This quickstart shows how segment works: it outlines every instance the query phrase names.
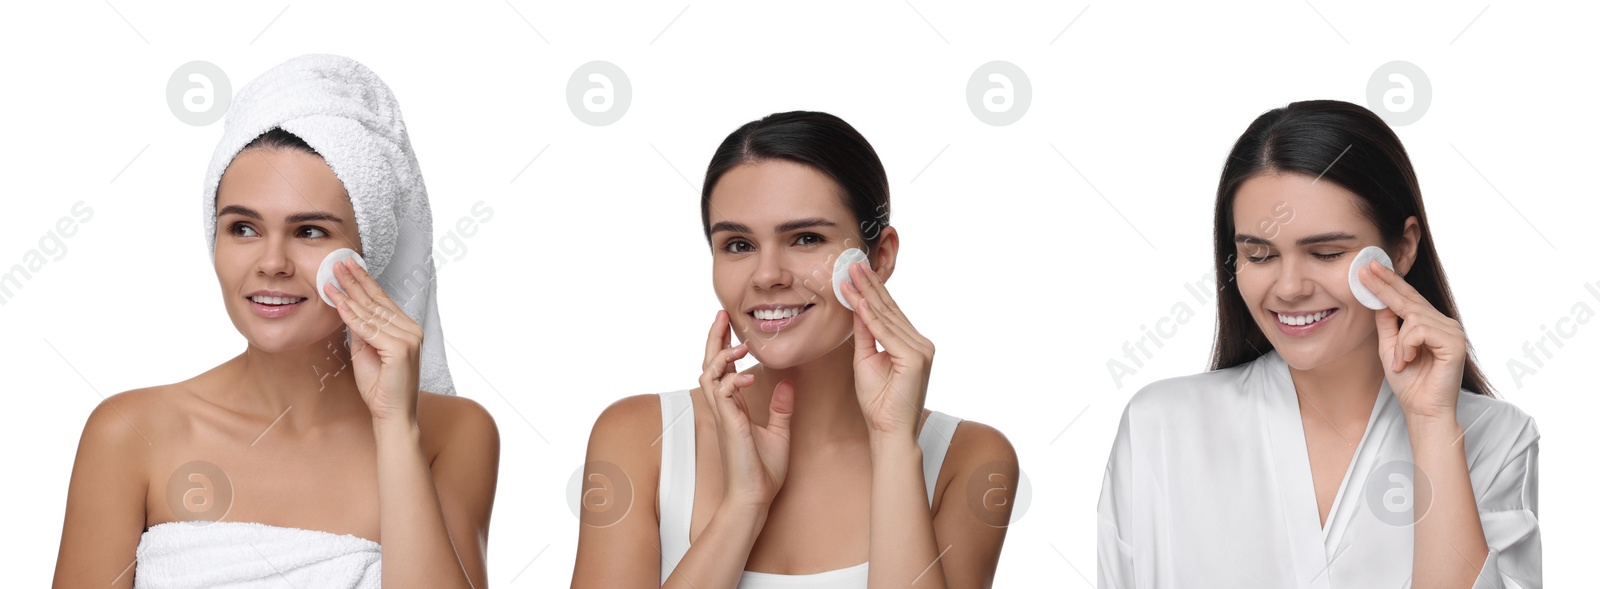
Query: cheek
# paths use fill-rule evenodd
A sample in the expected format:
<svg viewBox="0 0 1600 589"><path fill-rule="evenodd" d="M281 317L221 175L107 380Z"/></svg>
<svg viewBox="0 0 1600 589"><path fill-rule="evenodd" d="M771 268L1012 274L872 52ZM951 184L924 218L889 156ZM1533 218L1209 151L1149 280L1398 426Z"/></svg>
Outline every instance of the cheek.
<svg viewBox="0 0 1600 589"><path fill-rule="evenodd" d="M1270 290L1275 275L1268 269L1255 264L1246 263L1241 265L1235 275L1235 280L1241 296L1250 309L1255 310L1263 295Z"/></svg>
<svg viewBox="0 0 1600 589"><path fill-rule="evenodd" d="M740 291L739 286L747 282L747 276L739 275L740 271L734 266L714 263L712 271L713 290L720 304L731 313L736 313L738 308L738 295Z"/></svg>
<svg viewBox="0 0 1600 589"><path fill-rule="evenodd" d="M797 286L804 294L808 303L823 304L838 303L833 294L833 283L832 262L835 257L828 257L826 263L820 261L807 265L800 269L801 274Z"/></svg>

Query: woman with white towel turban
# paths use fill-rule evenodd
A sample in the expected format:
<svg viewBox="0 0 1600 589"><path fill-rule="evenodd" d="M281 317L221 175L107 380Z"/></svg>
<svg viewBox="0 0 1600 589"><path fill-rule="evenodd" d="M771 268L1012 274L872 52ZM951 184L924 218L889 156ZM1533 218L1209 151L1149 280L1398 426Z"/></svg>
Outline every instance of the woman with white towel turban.
<svg viewBox="0 0 1600 589"><path fill-rule="evenodd" d="M247 84L232 103L203 188L203 217L226 312L247 343L244 353L186 381L125 392L108 398L88 417L73 471L55 580L56 587L485 587L486 540L498 466L498 435L492 417L475 402L454 396L436 304L430 210L422 177L394 96L383 82L362 64L341 56L308 55L289 60ZM349 263L333 268L337 282L318 290L317 271L326 255L340 247L359 251L368 269Z"/></svg>

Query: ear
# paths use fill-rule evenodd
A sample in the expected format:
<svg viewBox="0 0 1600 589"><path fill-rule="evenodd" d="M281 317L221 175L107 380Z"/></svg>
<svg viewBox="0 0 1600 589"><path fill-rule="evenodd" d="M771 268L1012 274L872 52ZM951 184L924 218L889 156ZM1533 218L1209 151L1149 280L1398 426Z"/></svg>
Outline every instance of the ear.
<svg viewBox="0 0 1600 589"><path fill-rule="evenodd" d="M882 282L887 283L893 272L898 251L898 233L896 228L892 226L884 226L880 231L880 240L876 247L870 255L871 266Z"/></svg>
<svg viewBox="0 0 1600 589"><path fill-rule="evenodd" d="M1402 276L1407 275L1416 260L1420 238L1420 225L1416 216L1409 216L1405 222L1399 246L1399 259L1395 260L1397 272Z"/></svg>

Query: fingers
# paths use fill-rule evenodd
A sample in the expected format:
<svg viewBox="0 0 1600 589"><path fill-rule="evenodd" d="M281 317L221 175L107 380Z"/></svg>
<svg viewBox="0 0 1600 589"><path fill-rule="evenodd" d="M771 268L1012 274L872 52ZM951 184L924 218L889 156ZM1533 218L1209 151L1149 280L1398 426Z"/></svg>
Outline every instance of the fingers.
<svg viewBox="0 0 1600 589"><path fill-rule="evenodd" d="M748 352L748 346L742 345L721 349L707 361L706 367L699 379L703 396L708 406L720 410L722 403L730 397L737 386L749 386L754 377L750 375L742 374L733 371L733 362Z"/></svg>
<svg viewBox="0 0 1600 589"><path fill-rule="evenodd" d="M794 386L792 382L786 379L781 381L775 386L769 405L769 417L766 426L768 430L778 434L784 438L789 440L790 425L794 407Z"/></svg>
<svg viewBox="0 0 1600 589"><path fill-rule="evenodd" d="M392 326L397 330L414 335L419 342L422 335L420 327L400 310L397 306L363 268L348 259L335 264L334 269L335 279L345 292L340 295L362 320L367 321L380 328ZM363 326L358 326L364 331L363 338L373 331ZM330 296L337 306L342 299Z"/></svg>
<svg viewBox="0 0 1600 589"><path fill-rule="evenodd" d="M885 322L909 345L926 355L931 356L933 351L932 343L920 334L911 323L888 292L882 280L864 264L859 264L861 273L866 280L867 288L863 294L871 300L875 311L880 311Z"/></svg>
<svg viewBox="0 0 1600 589"><path fill-rule="evenodd" d="M707 337L702 369L706 369L714 356L720 351L728 347L731 322L724 310L718 310Z"/></svg>
<svg viewBox="0 0 1600 589"><path fill-rule="evenodd" d="M1373 260L1366 267L1357 272L1361 282L1398 315L1409 320L1413 313L1430 311L1437 312L1429 302L1400 276L1393 271Z"/></svg>
<svg viewBox="0 0 1600 589"><path fill-rule="evenodd" d="M885 350L894 356L907 357L913 355L932 356L931 343L921 337L896 309L889 308L881 282L873 286L876 275L862 268L857 268L853 265L851 269L853 274L858 272L863 276L846 283L843 288L849 289L854 297L852 304L858 307L857 315L863 318L873 337L883 344ZM868 283L865 290L856 287L852 282Z"/></svg>
<svg viewBox="0 0 1600 589"><path fill-rule="evenodd" d="M717 407L715 398L716 382L726 371L726 363L717 360L728 348L726 344L729 333L729 325L725 318L724 311L718 310L707 337L706 346L702 366L702 373L699 378L701 394L707 406L713 409Z"/></svg>
<svg viewBox="0 0 1600 589"><path fill-rule="evenodd" d="M855 347L854 358L858 364L864 358L870 357L878 352L875 339L869 327L864 320L861 312L852 315L853 321L853 338ZM865 309L865 302L852 303L859 309Z"/></svg>
<svg viewBox="0 0 1600 589"><path fill-rule="evenodd" d="M719 310L708 335L705 360L699 380L702 397L720 428L724 418L736 418L736 414L747 414L742 406L743 401L737 394L739 388L751 386L755 379L754 375L737 373L734 369L734 361L745 356L750 351L747 344L728 346L730 335L730 322L725 311Z"/></svg>
<svg viewBox="0 0 1600 589"><path fill-rule="evenodd" d="M1458 321L1443 314L1396 272L1372 260L1367 267L1358 271L1359 279L1389 307L1375 312L1375 319L1381 341L1393 342L1389 358L1392 371L1399 372L1418 357L1422 346L1427 345L1436 357L1445 358L1462 356L1465 348L1465 335Z"/></svg>
<svg viewBox="0 0 1600 589"><path fill-rule="evenodd" d="M1391 346L1388 365L1395 371L1399 370L1398 354L1396 352L1400 345L1398 338L1400 330L1399 317L1389 308L1374 311L1376 327L1379 337L1379 349L1381 354L1385 343Z"/></svg>
<svg viewBox="0 0 1600 589"><path fill-rule="evenodd" d="M1393 351L1394 369L1397 373L1418 358L1425 347L1435 359L1448 360L1465 356L1465 335L1458 324L1441 322L1423 318L1416 321L1406 323L1400 328Z"/></svg>
<svg viewBox="0 0 1600 589"><path fill-rule="evenodd" d="M380 350L393 350L397 344L411 345L413 349L419 349L422 337L420 331L413 332L404 328L405 323L414 323L404 313L381 306L367 307L355 303L354 299L341 293L330 284L325 287L325 291L335 303L335 307L351 332L364 343L376 345Z"/></svg>

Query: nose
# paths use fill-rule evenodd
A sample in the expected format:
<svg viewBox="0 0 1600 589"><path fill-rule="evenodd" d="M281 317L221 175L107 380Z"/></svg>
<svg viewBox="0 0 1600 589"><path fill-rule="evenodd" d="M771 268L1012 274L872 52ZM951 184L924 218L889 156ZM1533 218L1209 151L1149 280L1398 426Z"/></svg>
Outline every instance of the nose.
<svg viewBox="0 0 1600 589"><path fill-rule="evenodd" d="M1280 256L1279 272L1273 289L1276 296L1280 299L1286 301L1292 301L1309 296L1314 292L1314 282L1301 262L1290 256Z"/></svg>
<svg viewBox="0 0 1600 589"><path fill-rule="evenodd" d="M277 236L266 237L257 262L257 274L264 276L292 276L294 268L292 262L287 254L285 240Z"/></svg>
<svg viewBox="0 0 1600 589"><path fill-rule="evenodd" d="M788 286L792 280L792 274L785 266L787 259L783 252L783 248L769 248L758 251L757 266L751 277L753 286L759 289L769 290Z"/></svg>

